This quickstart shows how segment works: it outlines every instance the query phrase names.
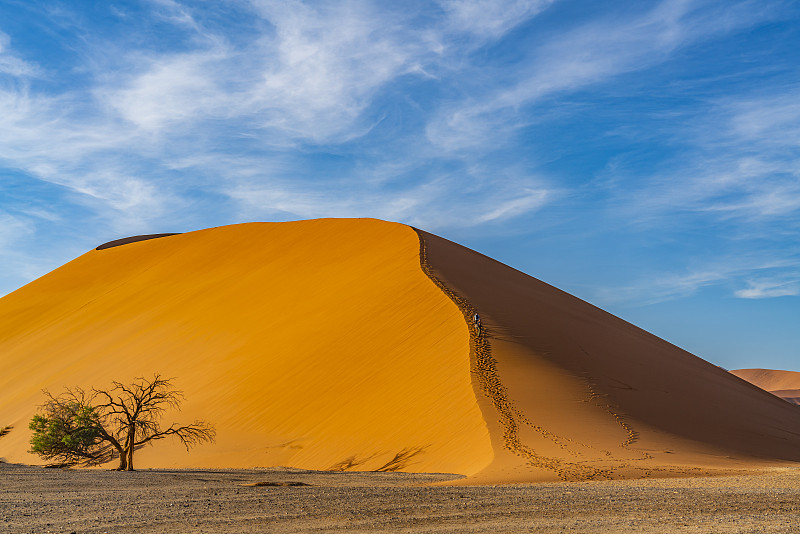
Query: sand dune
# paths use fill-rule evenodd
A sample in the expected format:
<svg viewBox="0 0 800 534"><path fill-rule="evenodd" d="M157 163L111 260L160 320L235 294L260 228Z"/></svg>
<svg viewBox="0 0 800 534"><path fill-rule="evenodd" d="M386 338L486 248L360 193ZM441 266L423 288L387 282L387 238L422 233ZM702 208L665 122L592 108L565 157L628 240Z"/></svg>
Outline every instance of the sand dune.
<svg viewBox="0 0 800 534"><path fill-rule="evenodd" d="M710 364L622 320L512 268L446 240L423 232L427 262L434 277L462 302L462 310L466 316L479 312L485 329L481 337L472 332L472 361L476 393L492 437L495 460L470 480L485 482L649 476L670 476L768 465L781 461L800 462L800 410Z"/></svg>
<svg viewBox="0 0 800 534"><path fill-rule="evenodd" d="M401 466L420 471L475 472L493 458L488 433L469 378L468 331L457 308L420 271L418 234L406 226L370 220L325 220L290 223L265 223L230 226L136 242L86 254L0 300L0 351L6 371L0 378L0 425L13 424L16 429L0 441L0 456L12 461L35 462L36 458L27 454L27 422L42 399L41 388L57 391L64 385L98 386L156 372L173 377L187 398L180 420L205 419L217 424L217 443L186 453L179 445L162 442L137 454L138 467L224 466L233 467L284 465L316 469L332 468L379 469L403 452Z"/></svg>
<svg viewBox="0 0 800 534"><path fill-rule="evenodd" d="M800 372L764 369L740 369L731 371L731 373L791 403L796 404L800 404Z"/></svg>
<svg viewBox="0 0 800 534"><path fill-rule="evenodd" d="M369 219L244 224L136 241L88 253L0 300L0 351L6 372L0 377L0 425L16 426L0 443L0 457L19 462L36 462L27 451L26 424L42 399L41 388L57 391L62 385L98 386L156 372L175 377L187 398L180 420L205 419L217 424L218 442L187 453L176 444L160 443L137 454L139 467L243 467L280 465L313 469L392 470L467 473L469 483L644 477L724 472L800 461L800 410L728 373L574 297L468 249L406 226ZM471 324L475 312L482 316L480 331Z"/></svg>

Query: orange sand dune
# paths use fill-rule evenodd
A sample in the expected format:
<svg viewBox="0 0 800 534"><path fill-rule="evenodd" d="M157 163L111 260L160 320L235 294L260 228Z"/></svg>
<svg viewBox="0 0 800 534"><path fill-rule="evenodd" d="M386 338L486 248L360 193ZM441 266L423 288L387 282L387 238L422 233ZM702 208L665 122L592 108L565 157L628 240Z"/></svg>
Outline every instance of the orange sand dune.
<svg viewBox="0 0 800 534"><path fill-rule="evenodd" d="M187 453L176 444L160 443L137 454L138 467L242 467L282 465L315 469L382 469L465 473L476 483L662 476L721 472L800 461L800 410L732 375L574 297L459 245L399 224L361 219L244 224L143 240L92 251L0 300L0 347L4 371L0 379L0 426L12 424L16 429L0 441L0 456L10 461L36 462L26 451L29 434L25 428L45 387L57 392L63 385L98 386L156 372L175 377L187 398L180 420L207 419L217 424L218 442ZM474 312L481 313L480 330L471 324Z"/></svg>
<svg viewBox="0 0 800 534"><path fill-rule="evenodd" d="M731 373L785 400L794 404L800 404L800 372L764 369L741 369L731 371Z"/></svg>
<svg viewBox="0 0 800 534"><path fill-rule="evenodd" d="M379 469L404 450L408 459L400 465L414 470L474 473L493 457L487 429L470 383L467 328L456 306L432 284L420 269L418 236L410 227L371 220L322 220L290 223L259 223L230 226L136 242L88 253L0 300L0 349L4 370L0 379L0 426L12 423L16 429L0 441L0 456L10 461L36 462L27 452L27 424L42 399L41 388L57 391L66 385L99 386L157 372L174 378L187 397L180 420L206 419L216 424L217 444L198 447L189 454L178 445L161 442L136 454L138 467L242 467L284 465L316 469L347 466L357 469Z"/></svg>

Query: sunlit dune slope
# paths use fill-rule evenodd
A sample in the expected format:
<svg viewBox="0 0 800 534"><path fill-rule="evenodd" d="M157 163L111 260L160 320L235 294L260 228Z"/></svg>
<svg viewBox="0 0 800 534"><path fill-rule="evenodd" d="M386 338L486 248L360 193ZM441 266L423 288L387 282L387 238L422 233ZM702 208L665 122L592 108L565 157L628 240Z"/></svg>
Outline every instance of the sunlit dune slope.
<svg viewBox="0 0 800 534"><path fill-rule="evenodd" d="M731 373L785 400L794 404L800 404L800 372L765 369L740 369L731 371Z"/></svg>
<svg viewBox="0 0 800 534"><path fill-rule="evenodd" d="M470 481L486 482L692 475L800 461L800 412L797 408L644 331L574 297L485 256L438 237L423 232L427 270L460 306L466 317L479 312L482 324L480 336L474 328L471 337L473 371L477 395L490 431L496 459Z"/></svg>
<svg viewBox="0 0 800 534"><path fill-rule="evenodd" d="M36 462L37 458L26 453L30 434L26 425L43 399L41 388L57 392L64 386L100 387L157 372L172 378L187 396L182 413L171 416L181 421L204 419L216 424L217 444L200 446L188 454L178 445L163 441L136 454L137 467L242 467L280 465L317 469L346 468L474 473L494 458L487 430L470 379L468 329L458 309L420 269L418 236L409 226L364 219L243 224L145 240L89 252L0 300L0 426L11 424L16 428L0 441L0 457L17 462Z"/></svg>

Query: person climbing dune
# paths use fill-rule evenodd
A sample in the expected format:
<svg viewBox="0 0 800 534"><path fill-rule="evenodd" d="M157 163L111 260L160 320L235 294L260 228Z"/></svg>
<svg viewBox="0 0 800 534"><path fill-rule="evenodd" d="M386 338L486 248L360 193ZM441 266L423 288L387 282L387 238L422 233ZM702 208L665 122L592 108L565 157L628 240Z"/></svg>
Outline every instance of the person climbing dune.
<svg viewBox="0 0 800 534"><path fill-rule="evenodd" d="M480 336L482 331L481 319L478 313L473 314L473 323L476 330L477 335Z"/></svg>

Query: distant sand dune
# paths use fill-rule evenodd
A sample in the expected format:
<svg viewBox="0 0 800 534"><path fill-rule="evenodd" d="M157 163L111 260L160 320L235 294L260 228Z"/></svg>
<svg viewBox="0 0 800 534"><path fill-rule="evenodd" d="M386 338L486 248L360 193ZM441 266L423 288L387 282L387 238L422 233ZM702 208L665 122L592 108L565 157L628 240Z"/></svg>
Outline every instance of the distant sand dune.
<svg viewBox="0 0 800 534"><path fill-rule="evenodd" d="M779 390L771 391L769 392L779 397L788 402L795 404L800 404L800 389L792 389L790 390Z"/></svg>
<svg viewBox="0 0 800 534"><path fill-rule="evenodd" d="M800 372L764 369L741 369L731 371L731 373L791 403L796 404L800 404Z"/></svg>
<svg viewBox="0 0 800 534"><path fill-rule="evenodd" d="M42 400L41 388L56 392L65 385L98 386L156 372L173 377L188 399L177 420L205 419L217 424L218 442L186 453L179 445L162 442L139 452L140 467L244 467L281 465L306 469L451 472L472 475L462 484L673 476L730 472L800 461L800 410L722 370L580 300L480 254L433 235L403 225L368 219L330 219L287 223L255 223L215 228L158 239L136 240L89 252L0 300L0 349L7 372L0 376L0 422L17 428L0 442L0 456L15 462L37 462L27 451L27 423ZM481 315L480 329L472 323L475 312Z"/></svg>

